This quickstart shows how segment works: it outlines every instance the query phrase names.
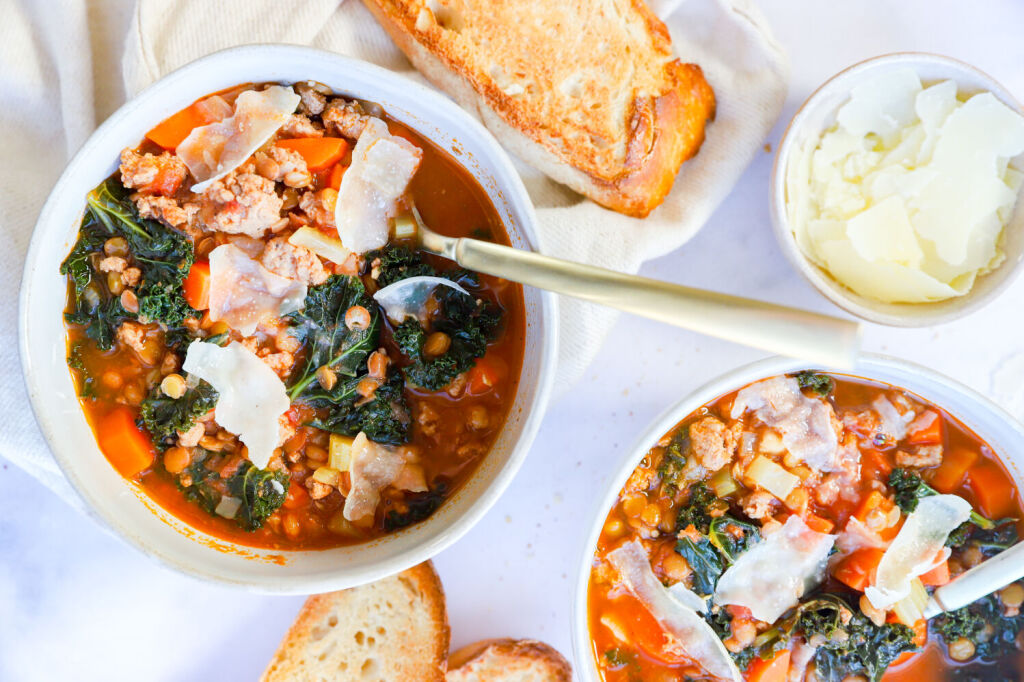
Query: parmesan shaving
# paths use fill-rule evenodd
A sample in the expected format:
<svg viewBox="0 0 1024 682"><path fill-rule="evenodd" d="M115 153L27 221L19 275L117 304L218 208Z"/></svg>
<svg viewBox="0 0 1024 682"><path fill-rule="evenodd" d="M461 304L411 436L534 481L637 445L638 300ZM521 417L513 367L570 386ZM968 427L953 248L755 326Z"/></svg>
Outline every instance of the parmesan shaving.
<svg viewBox="0 0 1024 682"><path fill-rule="evenodd" d="M209 311L212 321L223 321L245 336L251 336L261 321L299 310L303 305L307 292L307 285L273 273L233 244L225 244L214 249L209 255L210 273Z"/></svg>
<svg viewBox="0 0 1024 682"><path fill-rule="evenodd" d="M267 466L280 438L280 417L291 407L285 387L275 372L250 350L237 343L222 347L213 343L194 341L189 345L183 367L185 371L210 383L219 394L215 409L216 422L224 429L237 435L247 448L249 460L260 469Z"/></svg>
<svg viewBox="0 0 1024 682"><path fill-rule="evenodd" d="M717 584L714 601L718 605L739 605L749 608L754 618L771 624L798 603L800 597L823 578L828 556L837 536L817 532L810 529L798 515L792 515L781 528L747 550L722 575Z"/></svg>
<svg viewBox="0 0 1024 682"><path fill-rule="evenodd" d="M176 149L176 153L186 165L197 182L191 188L194 193L202 193L210 184L233 171L248 159L276 133L288 120L299 104L301 98L289 87L274 85L261 91L249 90L243 92L236 97L233 115L213 123L195 128Z"/></svg>
<svg viewBox="0 0 1024 682"><path fill-rule="evenodd" d="M342 178L335 207L335 220L339 237L346 248L360 254L383 246L387 243L390 229L389 222L398 212L398 202L406 190L422 159L423 151L404 138L391 135L385 122L376 118L369 118L352 152L352 163Z"/></svg>
<svg viewBox="0 0 1024 682"><path fill-rule="evenodd" d="M865 297L892 303L933 302L967 294L977 277L993 270L1004 260L999 238L1013 211L1022 177L1012 161L1024 152L1024 118L987 92L960 101L954 81L944 81L924 88L917 74L908 68L887 73L852 89L850 100L838 110L834 127L796 153L787 170L787 210L798 246L805 255L843 285Z"/></svg>
<svg viewBox="0 0 1024 682"><path fill-rule="evenodd" d="M453 281L442 277L426 276L416 276L400 280L391 284L376 292L373 296L374 300L383 308L392 322L398 325L409 317L422 321L427 317L425 305L431 294L438 286L446 286L460 292L466 296L470 296L469 292Z"/></svg>
<svg viewBox="0 0 1024 682"><path fill-rule="evenodd" d="M972 508L966 500L954 495L936 495L921 499L916 508L906 519L898 534L886 550L878 566L874 583L866 588L865 594L873 606L880 609L887 609L911 593L911 581L935 567L939 554L945 549L944 545L950 533L969 518Z"/></svg>
<svg viewBox="0 0 1024 682"><path fill-rule="evenodd" d="M677 646L681 654L692 659L710 674L719 678L742 682L742 676L722 642L708 623L695 609L683 603L687 598L677 599L669 589L664 587L652 571L647 554L639 541L633 540L608 553L607 560L615 568L626 587L644 606L665 630L670 642L665 646Z"/></svg>

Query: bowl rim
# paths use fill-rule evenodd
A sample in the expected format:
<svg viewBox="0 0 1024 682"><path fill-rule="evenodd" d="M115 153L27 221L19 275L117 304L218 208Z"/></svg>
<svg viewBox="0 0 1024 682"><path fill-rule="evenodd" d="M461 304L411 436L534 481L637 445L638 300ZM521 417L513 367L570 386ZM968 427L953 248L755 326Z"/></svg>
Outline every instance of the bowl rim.
<svg viewBox="0 0 1024 682"><path fill-rule="evenodd" d="M935 305L956 301L962 303L948 310L928 313L926 309L931 303L885 304L859 296L834 279L808 258L799 247L790 225L786 207L786 184L787 168L795 146L796 133L805 125L810 107L841 81L851 79L879 66L902 63L911 66L924 63L939 64L969 73L986 83L985 89L1024 117L1024 108L1011 91L982 69L956 58L936 53L920 51L897 51L861 60L841 70L823 82L805 99L788 123L782 135L774 158L769 182L770 210L773 233L787 260L816 290L840 308L867 321L894 327L924 327L951 322L975 312L991 302L1006 290L1020 274L1024 254L1006 260L985 276L1000 275L994 286L978 295L969 290L965 295L934 303ZM913 316L879 310L873 305L906 306L917 310ZM1024 210L1024 186L1019 193L1016 210Z"/></svg>
<svg viewBox="0 0 1024 682"><path fill-rule="evenodd" d="M558 301L554 294L539 289L536 320L541 344L536 381L519 436L510 447L508 459L494 474L491 483L447 527L423 539L405 553L367 565L318 575L233 577L192 565L188 558L153 544L146 544L96 502L100 497L79 480L70 464L71 457L57 446L55 432L59 427L56 412L35 368L30 340L34 324L29 307L34 265L53 265L39 263L48 225L56 224L51 216L65 202L61 190L98 151L99 141L109 131L117 128L144 102L156 97L173 98L183 79L196 72L254 56L264 61L274 58L279 63L325 60L337 66L339 73L360 71L379 81L396 83L412 94L417 103L412 110L440 109L479 139L483 154L495 170L490 176L507 202L521 217L516 223L530 249L538 250L541 243L534 206L508 154L482 124L446 96L403 75L359 59L311 47L276 43L259 43L220 49L176 68L131 97L94 130L67 163L49 193L34 224L20 284L18 320L18 352L30 408L48 448L87 515L122 541L164 566L200 580L266 594L305 594L334 590L372 582L432 558L467 534L503 495L525 461L547 409L554 384L554 368L559 344ZM417 129L427 140L434 141L431 133Z"/></svg>
<svg viewBox="0 0 1024 682"><path fill-rule="evenodd" d="M999 406L977 391L930 368L899 358L882 354L862 353L854 370L827 368L798 359L773 356L742 365L707 381L690 391L655 417L623 453L614 467L587 518L589 522L578 557L571 609L572 645L577 670L584 682L601 682L593 656L589 628L588 589L594 551L607 514L629 476L649 449L676 424L704 404L753 382L798 370L811 369L834 372L889 384L913 392L945 409L941 401L922 394L929 391L901 386L888 380L871 378L876 374L888 372L913 377L912 383L930 384L959 395L963 402L974 404L974 413L987 412L994 418L1006 423L1007 432L1014 432L1017 439L1024 442L1024 425ZM952 413L954 417L966 421L964 414ZM1010 469L1011 462L1000 461Z"/></svg>

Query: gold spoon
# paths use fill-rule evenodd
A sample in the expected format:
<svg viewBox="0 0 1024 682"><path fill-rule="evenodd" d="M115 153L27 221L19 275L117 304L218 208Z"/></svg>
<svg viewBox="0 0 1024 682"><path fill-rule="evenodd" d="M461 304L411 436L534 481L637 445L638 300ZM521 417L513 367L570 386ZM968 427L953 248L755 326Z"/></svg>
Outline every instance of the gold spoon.
<svg viewBox="0 0 1024 682"><path fill-rule="evenodd" d="M465 268L620 310L737 343L839 369L853 369L859 345L860 327L856 322L775 304L688 287L559 259L475 239L446 237L430 230L418 219L417 237L419 246L426 251L454 261Z"/></svg>

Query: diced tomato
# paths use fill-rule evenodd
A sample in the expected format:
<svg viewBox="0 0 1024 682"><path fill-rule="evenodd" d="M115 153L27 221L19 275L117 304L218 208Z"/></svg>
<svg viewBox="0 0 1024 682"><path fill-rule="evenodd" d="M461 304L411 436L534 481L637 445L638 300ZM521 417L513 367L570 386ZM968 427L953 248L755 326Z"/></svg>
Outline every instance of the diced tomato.
<svg viewBox="0 0 1024 682"><path fill-rule="evenodd" d="M198 261L192 265L187 276L183 282L183 292L187 303L196 310L207 310L209 306L209 296L211 280L209 261Z"/></svg>
<svg viewBox="0 0 1024 682"><path fill-rule="evenodd" d="M884 552L880 549L872 548L866 548L854 552L840 561L833 572L833 577L855 590L863 592L873 579L875 572Z"/></svg>
<svg viewBox="0 0 1024 682"><path fill-rule="evenodd" d="M951 493L960 487L969 469L973 466L980 456L977 451L964 448L954 448L945 454L942 464L935 471L930 484L941 493Z"/></svg>
<svg viewBox="0 0 1024 682"><path fill-rule="evenodd" d="M314 172L329 168L343 159L348 151L349 145L345 139L333 137L312 137L310 138L297 138L278 140L276 144L279 147L296 151L303 157L309 170Z"/></svg>
<svg viewBox="0 0 1024 682"><path fill-rule="evenodd" d="M468 373L468 389L471 394L478 395L488 392L500 383L507 370L503 363L498 359L485 356L477 359L474 366Z"/></svg>
<svg viewBox="0 0 1024 682"><path fill-rule="evenodd" d="M1000 469L989 461L975 465L967 471L968 486L973 494L981 513L989 518L996 519L1014 515L1015 506L1013 498L1014 492L1013 486Z"/></svg>
<svg viewBox="0 0 1024 682"><path fill-rule="evenodd" d="M933 445L942 443L943 419L939 414L932 410L928 410L912 422L908 428L908 433L904 443L911 445ZM928 419L927 415L933 415L930 422L925 426L915 429L915 425L922 423Z"/></svg>
<svg viewBox="0 0 1024 682"><path fill-rule="evenodd" d="M941 564L929 571L919 576L920 579L925 586L940 586L950 582L950 574L948 565L948 561L943 561Z"/></svg>
<svg viewBox="0 0 1024 682"><path fill-rule="evenodd" d="M96 431L99 446L107 458L123 477L132 478L152 466L156 453L150 436L135 424L135 411L125 406L118 406L98 421Z"/></svg>
<svg viewBox="0 0 1024 682"><path fill-rule="evenodd" d="M747 682L786 682L788 674L791 656L790 650L784 649L777 652L769 659L755 658L751 663L745 675Z"/></svg>

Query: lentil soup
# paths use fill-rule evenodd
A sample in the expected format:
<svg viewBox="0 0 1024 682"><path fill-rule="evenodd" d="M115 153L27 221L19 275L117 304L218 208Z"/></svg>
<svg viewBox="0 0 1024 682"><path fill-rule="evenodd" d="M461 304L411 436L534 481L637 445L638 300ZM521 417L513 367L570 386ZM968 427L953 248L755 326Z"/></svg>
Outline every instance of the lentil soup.
<svg viewBox="0 0 1024 682"><path fill-rule="evenodd" d="M602 680L615 682L742 678L753 682L872 680L1021 680L1024 588L1019 582L962 609L925 621L921 611L930 591L1015 543L1024 514L1018 489L992 449L952 415L916 395L893 386L841 375L802 372L763 380L709 402L680 422L653 447L631 474L604 523L593 559L588 586L588 622L592 653ZM909 540L924 548L924 562L906 554Z"/></svg>
<svg viewBox="0 0 1024 682"><path fill-rule="evenodd" d="M500 218L483 189L455 160L375 105L339 96L316 82L291 85L247 84L203 98L154 127L136 148L123 150L119 170L90 193L78 240L60 270L68 276L68 362L87 418L110 465L172 514L204 532L245 545L282 549L315 549L364 542L425 519L475 471L503 427L518 387L525 342L525 313L521 286L454 267L451 263L416 250L416 231L422 221L441 233L510 244Z"/></svg>

